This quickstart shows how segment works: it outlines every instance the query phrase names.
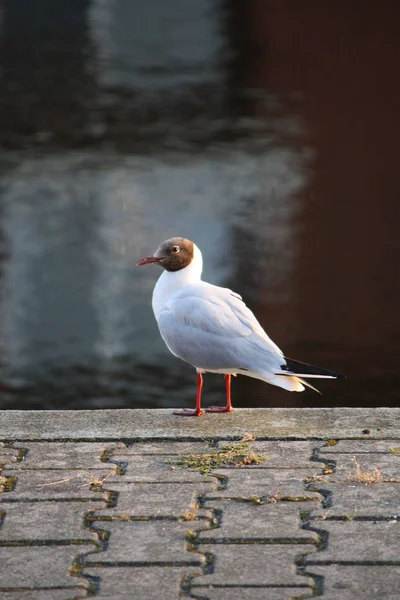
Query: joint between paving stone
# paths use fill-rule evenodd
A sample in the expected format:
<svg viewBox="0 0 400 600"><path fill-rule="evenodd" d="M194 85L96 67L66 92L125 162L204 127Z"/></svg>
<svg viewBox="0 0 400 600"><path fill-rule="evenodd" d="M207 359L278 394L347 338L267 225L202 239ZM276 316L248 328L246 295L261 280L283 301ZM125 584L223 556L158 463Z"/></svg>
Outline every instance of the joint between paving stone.
<svg viewBox="0 0 400 600"><path fill-rule="evenodd" d="M325 470L329 469L333 474L336 470L337 461L333 459L321 457L320 452L321 448L326 447L328 441L326 441L324 445L313 448L310 460L316 464L324 465L325 469L323 466L321 475L316 475L306 478L304 482L306 489L320 494L323 498L321 505L323 509L329 508L332 504L332 492L324 487L323 485L317 485L319 479L323 476L324 470Z"/></svg>
<svg viewBox="0 0 400 600"><path fill-rule="evenodd" d="M100 527L95 527L94 524L97 520L94 516L96 509L88 510L84 515L83 520L84 528L97 536L97 542L93 542L95 548L77 556L69 568L69 572L73 577L82 578L86 581L89 596L96 595L99 590L100 582L100 577L85 574L83 571L87 568L89 563L86 559L94 554L101 554L106 550L110 535L110 532ZM107 498L107 507L112 508L116 505L118 493L113 490L103 489L103 480L99 485L91 484L91 491L101 491L105 493Z"/></svg>
<svg viewBox="0 0 400 600"><path fill-rule="evenodd" d="M296 572L299 576L307 577L313 581L312 592L313 590L313 597L323 595L324 585L324 577L311 572L306 561L310 553L302 552L295 560ZM318 554L327 547L329 534L325 530L315 527L310 520L310 515L312 511L303 509L299 513L300 518L301 528L305 531L310 531L314 533L318 536L315 545ZM325 508L331 500L331 494L326 490L316 489L306 478L303 483L306 489L310 491L315 491L321 494L323 499L319 504ZM335 469L335 465L333 461L329 461L320 456L319 452L320 446L313 448L311 455L310 460L317 464L329 466L330 468Z"/></svg>
<svg viewBox="0 0 400 600"><path fill-rule="evenodd" d="M372 516L359 516L348 514L343 516L337 515L315 516L310 516L309 518L310 522L319 522L323 521L330 522L374 522L385 522L394 523L400 521L400 515L386 516L380 515Z"/></svg>
<svg viewBox="0 0 400 600"><path fill-rule="evenodd" d="M310 587L305 584L303 585L297 584L281 584L283 585L275 584L255 584L247 583L249 584L242 583L244 584L200 584L195 587L199 590L214 589L265 589L272 590L270 589L296 590L300 588L307 589Z"/></svg>
<svg viewBox="0 0 400 600"><path fill-rule="evenodd" d="M297 556L295 560L296 574L300 576L313 580L312 592L313 590L313 596L317 596L322 595L324 580L322 576L317 576L309 571L307 567L306 561L309 554L308 552L303 552ZM323 532L322 535L320 530L308 527L308 524L300 513L301 528L306 531L311 531L317 534L318 538L316 543L314 541L317 552L319 552L324 548L327 543L327 537L324 535L328 532Z"/></svg>
<svg viewBox="0 0 400 600"><path fill-rule="evenodd" d="M323 595L324 582L324 577L315 574L310 571L310 566L306 562L309 553L304 552L295 557L295 562L296 574L303 577L313 580L312 590L313 594L311 595L314 597Z"/></svg>
<svg viewBox="0 0 400 600"><path fill-rule="evenodd" d="M85 555L79 555L74 559L72 563L69 567L68 571L71 576L76 578L83 579L85 583L85 587L87 591L89 596L95 596L99 590L100 577L89 575L84 574L83 571L86 566L83 562Z"/></svg>
<svg viewBox="0 0 400 600"><path fill-rule="evenodd" d="M320 575L316 574L312 572L312 565L307 565L306 561L308 554L304 553L297 557L295 563L296 569L296 573L301 576L313 580L312 591L312 597L323 596L324 586L324 577Z"/></svg>
<svg viewBox="0 0 400 600"><path fill-rule="evenodd" d="M310 568L325 565L332 565L355 566L400 566L400 560L346 560L326 559L328 560L319 561L316 563L309 561L307 567Z"/></svg>
<svg viewBox="0 0 400 600"><path fill-rule="evenodd" d="M198 577L209 575L213 574L215 567L215 561L216 559L215 554L209 551L200 551L198 548L194 551L204 557L204 562L201 566L201 571L197 573L193 573L181 579L180 586L182 593L189 595L189 597L197 597L193 595L195 589L193 585Z"/></svg>
<svg viewBox="0 0 400 600"><path fill-rule="evenodd" d="M207 449L216 449L218 446L219 440L213 437L203 437L200 442L198 437L192 437L185 436L177 438L151 437L150 444L155 445L160 444L158 451L152 451L152 454L161 456L166 455L171 455L171 446L190 443L197 444L207 444ZM143 452L138 451L142 448L144 449L149 442L149 438L147 437L138 440L136 439L125 442L126 449L129 450L136 447L137 451L136 454L147 454L147 452ZM161 447L166 446L166 450Z"/></svg>
<svg viewBox="0 0 400 600"><path fill-rule="evenodd" d="M281 545L302 546L318 546L316 542L310 538L311 539L299 539L295 537L258 537L260 538L253 537L249 538L243 537L224 537L223 539L207 540L201 541L201 545L233 545L237 546L242 545L248 546L253 545L261 546L265 545L272 546L276 545L283 546Z"/></svg>
<svg viewBox="0 0 400 600"><path fill-rule="evenodd" d="M196 579L201 576L212 574L215 567L215 554L207 549L200 549L200 546L204 544L199 538L200 533L212 529L219 528L218 519L214 510L211 509L211 516L207 519L205 519L205 527L194 532L192 530L188 529L186 533L186 546L188 551L201 555L205 559L201 567L201 572L192 574L190 576L182 578L180 586L182 593L185 593L191 596L193 589L193 584ZM197 495L197 502L199 509L205 509L205 505L207 497L207 493L203 493Z"/></svg>
<svg viewBox="0 0 400 600"><path fill-rule="evenodd" d="M306 561L309 555L310 554L305 552L299 555L295 561L296 573L301 576L309 578L314 582L312 587L313 591L313 596L319 596L323 595L324 583L324 577L313 573L310 570L309 566ZM327 531L318 528L314 526L314 523L309 520L309 511L301 511L300 514L301 528L305 531L310 531L318 535L316 545L316 549L318 553L322 551L327 547L329 535Z"/></svg>
<svg viewBox="0 0 400 600"><path fill-rule="evenodd" d="M167 568L196 566L198 565L189 559L188 560L160 561L116 561L112 562L112 561L107 562L107 568L119 568L123 567L140 568L138 567L146 568L163 567ZM95 562L86 561L83 565L84 569L104 568L105 564L101 561ZM199 558L198 564L199 566L202 564Z"/></svg>
<svg viewBox="0 0 400 600"><path fill-rule="evenodd" d="M265 592L263 598L268 599L270 593L277 591L287 591L289 594L292 590L294 595L290 595L290 600L308 600L310 597L309 592L311 587L298 585L297 586L285 585L268 585L270 584L260 585L245 584L241 585L214 585L210 587L206 585L202 586L196 586L196 590L204 593L200 596L196 594L188 596L197 600L208 600L208 596L203 594L211 589L224 591L239 592L245 593L247 591L255 591L253 592L261 591ZM284 597L289 600L289 595ZM300 593L301 589L305 593ZM240 596L235 595L235 599ZM257 596L258 599L261 596Z"/></svg>
<svg viewBox="0 0 400 600"><path fill-rule="evenodd" d="M325 464L326 466L333 465L333 467L336 467L336 461L333 456L331 457L327 457L321 456L321 452L324 448L328 447L328 443L329 439L323 445L319 445L313 448L312 451L310 459L313 462Z"/></svg>
<svg viewBox="0 0 400 600"><path fill-rule="evenodd" d="M88 591L88 588L78 584L79 585L63 586L42 586L38 587L34 586L26 587L21 586L5 587L1 587L1 592L8 593L13 593L17 594L20 592L24 593L29 592L44 592L48 591L52 592L61 591L70 591L71 593L80 594L79 596L75 596L70 600L80 600L83 598L87 598L86 592ZM80 595L84 592L85 596ZM27 600L31 600L30 598Z"/></svg>
<svg viewBox="0 0 400 600"><path fill-rule="evenodd" d="M100 457L101 462L116 465L116 469L115 474L123 476L126 472L128 463L117 456L113 455L116 449L120 450L127 447L125 443L121 443L118 448L113 447L105 448Z"/></svg>

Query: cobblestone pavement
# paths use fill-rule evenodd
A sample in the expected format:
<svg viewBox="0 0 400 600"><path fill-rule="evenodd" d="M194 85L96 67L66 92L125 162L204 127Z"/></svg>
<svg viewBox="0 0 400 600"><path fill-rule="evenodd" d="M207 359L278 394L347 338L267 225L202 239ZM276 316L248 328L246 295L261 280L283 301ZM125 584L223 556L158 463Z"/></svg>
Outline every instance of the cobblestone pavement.
<svg viewBox="0 0 400 600"><path fill-rule="evenodd" d="M104 600L197 598L215 600L274 600L319 597L332 600L400 599L400 441L395 439L277 440L259 438L249 443L250 452L263 457L261 464L240 466L215 466L206 474L177 466L178 457L222 451L228 442L214 439L190 442L169 440L132 442L108 441L4 441L0 446L0 598L6 600L71 600L93 596Z"/></svg>

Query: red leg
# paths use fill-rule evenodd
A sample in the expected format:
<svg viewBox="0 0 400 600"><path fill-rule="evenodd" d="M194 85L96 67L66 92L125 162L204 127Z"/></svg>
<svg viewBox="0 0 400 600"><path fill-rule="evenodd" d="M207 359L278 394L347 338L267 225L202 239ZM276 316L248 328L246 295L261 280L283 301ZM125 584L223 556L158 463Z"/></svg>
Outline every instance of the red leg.
<svg viewBox="0 0 400 600"><path fill-rule="evenodd" d="M226 391L226 407L212 406L205 410L208 412L214 413L227 412L232 412L231 395L231 377L230 373L225 375Z"/></svg>
<svg viewBox="0 0 400 600"><path fill-rule="evenodd" d="M200 416L204 414L204 412L201 408L201 394L203 382L202 375L200 372L197 372L197 388L196 405L196 409L184 409L181 411L174 411L173 414L183 416Z"/></svg>

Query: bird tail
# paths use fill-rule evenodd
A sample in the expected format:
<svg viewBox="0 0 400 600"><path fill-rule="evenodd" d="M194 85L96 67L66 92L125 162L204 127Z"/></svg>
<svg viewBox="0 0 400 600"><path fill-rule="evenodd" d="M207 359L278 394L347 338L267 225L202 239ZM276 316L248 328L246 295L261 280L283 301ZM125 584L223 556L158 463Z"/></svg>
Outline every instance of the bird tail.
<svg viewBox="0 0 400 600"><path fill-rule="evenodd" d="M344 378L343 374L290 359L282 357L285 362L280 368L278 372L271 373L265 372L251 372L246 369L238 370L243 374L266 382L289 391L299 392L303 391L307 387L320 394L321 392L304 379L312 378L323 379L333 379Z"/></svg>
<svg viewBox="0 0 400 600"><path fill-rule="evenodd" d="M278 376L274 377L269 376L263 380L271 384L282 388L288 391L300 392L305 390L305 386L309 388L320 394L322 393L318 389L313 386L308 382L301 378L292 376Z"/></svg>
<svg viewBox="0 0 400 600"><path fill-rule="evenodd" d="M300 392L305 390L304 385L308 385L303 381L297 377L289 376L281 377L270 375L266 377L259 378L271 384L289 391Z"/></svg>
<svg viewBox="0 0 400 600"><path fill-rule="evenodd" d="M321 392L315 387L308 382L301 378L296 378L302 385L307 387L311 389L321 395L322 395L322 392Z"/></svg>
<svg viewBox="0 0 400 600"><path fill-rule="evenodd" d="M276 375L288 377L294 376L298 378L334 379L345 378L345 376L341 373L334 371L317 367L309 364L293 360L285 357L286 364L281 366L281 370ZM308 387L312 387L309 384Z"/></svg>
<svg viewBox="0 0 400 600"><path fill-rule="evenodd" d="M275 373L274 384L290 391L303 391L305 386L315 391L316 393L322 393L306 380L310 378L319 379L333 379L344 378L344 375L338 372L332 371L327 369L323 369L318 367L290 359L285 357L286 364L281 366L281 371Z"/></svg>

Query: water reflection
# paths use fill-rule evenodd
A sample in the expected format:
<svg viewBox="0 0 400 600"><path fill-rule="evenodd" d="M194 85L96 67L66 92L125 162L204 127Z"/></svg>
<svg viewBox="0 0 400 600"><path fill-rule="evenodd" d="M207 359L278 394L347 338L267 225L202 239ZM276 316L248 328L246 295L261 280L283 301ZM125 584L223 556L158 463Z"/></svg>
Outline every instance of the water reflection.
<svg viewBox="0 0 400 600"><path fill-rule="evenodd" d="M159 336L149 305L157 268L134 271L134 262L172 234L194 238L204 253L206 280L239 290L286 355L347 372L348 382L322 385L324 404L395 404L400 395L396 378L400 336L397 221L399 214L396 144L400 116L394 108L400 85L394 75L400 52L400 44L393 24L400 9L394 6L379 17L366 6L361 12L343 2L323 8L314 0L301 7L294 1L257 3L235 0L213 3L206 0L143 3L131 0L51 3L37 0L34 11L25 0L4 0L2 17L0 97L0 140L7 153L2 155L0 166L1 261L0 336L2 391L0 407L71 408L118 406L184 406L194 398L194 371L169 354ZM292 395L246 378L238 378L233 389L235 405L320 405L321 398L310 393ZM223 401L223 378L208 376L205 386L206 404Z"/></svg>

